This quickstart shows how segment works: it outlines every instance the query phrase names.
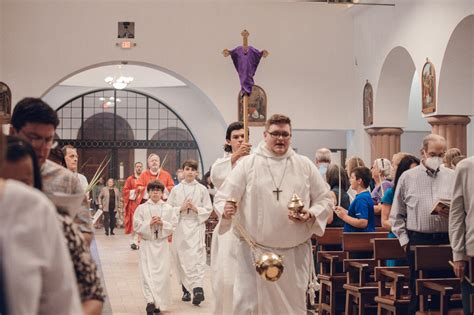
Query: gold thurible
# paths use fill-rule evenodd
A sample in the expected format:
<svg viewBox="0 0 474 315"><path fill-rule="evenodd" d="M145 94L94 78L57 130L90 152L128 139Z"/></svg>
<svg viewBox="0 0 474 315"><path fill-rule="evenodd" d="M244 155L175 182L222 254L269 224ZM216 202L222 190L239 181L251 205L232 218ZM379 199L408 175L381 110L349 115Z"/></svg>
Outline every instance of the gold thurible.
<svg viewBox="0 0 474 315"><path fill-rule="evenodd" d="M254 263L256 268L257 273L264 279L268 281L277 281L282 274L284 269L283 260L282 256L272 252L267 251L260 254L261 250L257 248L258 246L251 238L246 231L238 221L234 218L232 218L232 222L244 240L246 241L255 257L258 257ZM235 199L231 198L226 201L236 205L237 203Z"/></svg>

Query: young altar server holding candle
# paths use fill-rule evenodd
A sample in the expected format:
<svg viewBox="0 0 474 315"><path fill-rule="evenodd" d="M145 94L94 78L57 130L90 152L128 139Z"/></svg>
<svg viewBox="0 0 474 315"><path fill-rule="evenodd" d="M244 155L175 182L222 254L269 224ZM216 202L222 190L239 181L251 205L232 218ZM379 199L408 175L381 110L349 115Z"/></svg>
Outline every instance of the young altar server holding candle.
<svg viewBox="0 0 474 315"><path fill-rule="evenodd" d="M147 186L147 191L150 198L147 202L138 206L135 212L133 220L134 229L141 237L141 244L139 253L140 257L140 269L143 292L147 303L146 309L147 315L151 315L165 309L169 306L171 298L170 279L171 255L170 246L168 240L168 236L172 234L176 226L177 218L171 206L165 203L161 200L165 187L161 182L157 180L150 182Z"/></svg>

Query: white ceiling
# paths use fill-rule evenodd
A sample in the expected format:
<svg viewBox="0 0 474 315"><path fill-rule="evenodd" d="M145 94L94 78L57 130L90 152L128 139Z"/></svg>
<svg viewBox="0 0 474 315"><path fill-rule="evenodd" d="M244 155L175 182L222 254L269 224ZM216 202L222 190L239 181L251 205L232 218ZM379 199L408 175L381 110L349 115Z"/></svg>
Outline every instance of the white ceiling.
<svg viewBox="0 0 474 315"><path fill-rule="evenodd" d="M186 86L186 84L174 77L168 74L158 70L142 66L134 65L122 65L120 70L118 65L110 65L87 70L77 74L61 82L60 85L65 86L77 86L88 87L105 88L110 87L104 80L107 76L117 77L122 75L125 76L130 76L134 78L133 82L130 83L128 87L133 88L166 87Z"/></svg>

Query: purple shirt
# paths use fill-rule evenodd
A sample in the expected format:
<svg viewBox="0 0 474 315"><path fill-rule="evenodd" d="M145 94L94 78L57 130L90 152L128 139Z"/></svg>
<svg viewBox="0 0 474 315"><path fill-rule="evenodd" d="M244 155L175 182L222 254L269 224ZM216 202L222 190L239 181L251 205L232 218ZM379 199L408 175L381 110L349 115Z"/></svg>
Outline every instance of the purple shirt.
<svg viewBox="0 0 474 315"><path fill-rule="evenodd" d="M389 181L385 180L384 180L381 185L375 187L371 194L374 204L375 205L379 204L381 202L383 195L381 187L383 187L383 192L385 193L389 188L393 187L393 183Z"/></svg>
<svg viewBox="0 0 474 315"><path fill-rule="evenodd" d="M254 76L257 68L263 53L251 46L248 46L248 51L246 54L242 46L239 46L230 51L230 52L234 65L238 73L241 85L241 91L250 95L254 84L253 76Z"/></svg>

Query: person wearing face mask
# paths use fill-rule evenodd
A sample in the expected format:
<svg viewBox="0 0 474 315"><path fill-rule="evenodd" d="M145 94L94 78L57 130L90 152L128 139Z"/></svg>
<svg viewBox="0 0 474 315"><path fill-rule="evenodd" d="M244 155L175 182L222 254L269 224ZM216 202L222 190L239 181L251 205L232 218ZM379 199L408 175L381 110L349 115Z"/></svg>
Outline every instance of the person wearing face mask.
<svg viewBox="0 0 474 315"><path fill-rule="evenodd" d="M446 140L439 135L431 134L424 138L421 152L422 158L420 165L406 171L399 179L395 193L389 219L393 232L406 252L410 270L410 289L412 293L408 310L408 314L415 314L418 308L418 299L415 293L416 276L414 254L409 248L413 245L430 245L449 244L448 229L448 211L439 211L439 215L432 215L431 210L438 199L451 199L454 181L454 172L448 168L440 167L443 162L443 157L446 151Z"/></svg>
<svg viewBox="0 0 474 315"><path fill-rule="evenodd" d="M315 163L320 173L325 180L326 177L326 173L331 162L331 152L329 149L325 148L321 148L316 151L315 158Z"/></svg>

